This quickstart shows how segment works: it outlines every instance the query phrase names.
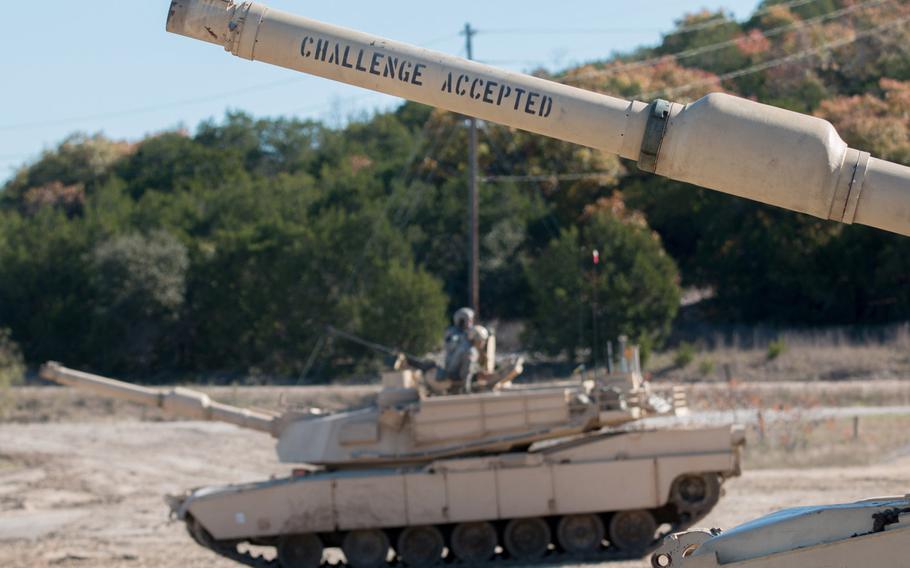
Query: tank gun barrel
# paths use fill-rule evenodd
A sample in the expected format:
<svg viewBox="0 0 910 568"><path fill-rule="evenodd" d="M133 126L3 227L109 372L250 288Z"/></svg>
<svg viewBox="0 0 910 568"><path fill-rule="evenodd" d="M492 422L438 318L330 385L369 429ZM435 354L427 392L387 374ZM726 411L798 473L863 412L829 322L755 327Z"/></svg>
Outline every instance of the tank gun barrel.
<svg viewBox="0 0 910 568"><path fill-rule="evenodd" d="M236 3L232 0L172 0L166 30L220 46L239 57L268 63L597 149L636 161L642 170L737 196L844 223L858 223L910 236L910 168L870 157L868 153L848 148L828 121L716 92L686 106L659 100L649 103L629 101L474 62L289 14L255 2Z"/></svg>
<svg viewBox="0 0 910 568"><path fill-rule="evenodd" d="M214 402L204 393L183 388L159 389L144 387L66 368L57 363L51 362L41 367L40 376L44 379L64 385L73 387L107 397L126 400L146 406L161 408L165 412L174 415L199 420L226 422L245 428L277 435L277 416Z"/></svg>

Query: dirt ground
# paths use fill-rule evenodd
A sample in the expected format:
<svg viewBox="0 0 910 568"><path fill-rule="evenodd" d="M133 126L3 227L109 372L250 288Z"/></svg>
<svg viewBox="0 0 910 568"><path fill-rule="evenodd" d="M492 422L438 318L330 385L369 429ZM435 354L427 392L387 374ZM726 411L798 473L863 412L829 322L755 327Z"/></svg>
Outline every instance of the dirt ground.
<svg viewBox="0 0 910 568"><path fill-rule="evenodd" d="M169 522L163 496L197 486L261 480L272 475L287 475L288 467L275 461L273 440L265 435L215 423L162 421L157 414L81 398L63 389L21 390L17 406L31 406L33 420L21 419L27 415L21 407L16 413L20 420L0 423L0 567L69 567L154 568L233 567L192 542L179 523ZM842 467L802 467L754 469L727 483L725 499L702 525L728 527L783 507L845 501L881 495L902 495L910 491L910 458L905 450L876 453L873 465ZM369 392L346 391L328 396L338 405L368 398ZM615 568L647 567L644 561L611 564ZM910 438L891 441L902 449L910 448ZM592 487L591 491L612 491L612 487ZM828 438L818 438L813 443L828 444ZM222 400L230 398L231 392L221 392Z"/></svg>

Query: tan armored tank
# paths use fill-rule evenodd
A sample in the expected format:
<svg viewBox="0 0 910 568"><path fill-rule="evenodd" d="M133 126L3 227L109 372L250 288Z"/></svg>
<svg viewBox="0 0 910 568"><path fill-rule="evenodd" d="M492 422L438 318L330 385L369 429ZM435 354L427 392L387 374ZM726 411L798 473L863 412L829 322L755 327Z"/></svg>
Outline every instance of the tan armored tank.
<svg viewBox="0 0 910 568"><path fill-rule="evenodd" d="M709 512L719 499L722 480L739 474L739 448L743 442L742 431L728 427L702 430L624 432L604 428L654 413L642 386L635 384L636 368L563 388L508 388L489 393L420 398L414 370L387 373L375 407L333 414L310 412L263 413L216 403L201 393L185 389L156 390L75 371L51 362L40 371L43 378L100 394L160 408L175 415L202 420L218 420L277 436L280 461L308 467L287 478L246 485L202 488L169 500L175 517L185 521L194 540L218 553L246 564L292 567L319 566L325 547L340 547L352 567L380 567L392 556L411 566L429 566L448 558L473 563L490 560L499 552L525 561L563 553L605 558L643 555L669 530L682 530ZM238 544L276 547L277 559L273 563L238 550ZM627 390L617 389L618 383L628 381Z"/></svg>

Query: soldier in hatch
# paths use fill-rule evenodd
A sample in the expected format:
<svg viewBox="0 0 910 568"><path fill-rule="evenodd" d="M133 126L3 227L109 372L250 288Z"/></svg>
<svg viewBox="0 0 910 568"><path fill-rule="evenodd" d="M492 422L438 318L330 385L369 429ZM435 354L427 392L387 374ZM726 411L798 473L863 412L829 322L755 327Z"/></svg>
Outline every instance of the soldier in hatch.
<svg viewBox="0 0 910 568"><path fill-rule="evenodd" d="M501 372L487 372L494 367L486 364L487 344L491 336L487 328L474 324L475 312L469 308L461 308L454 314L453 325L447 329L445 337L445 359L442 371L442 375L448 384L446 390L451 393L474 393L492 390L495 386L507 384L521 373L523 360L519 360L509 368Z"/></svg>
<svg viewBox="0 0 910 568"><path fill-rule="evenodd" d="M445 333L444 342L445 358L446 360L445 367L448 368L448 364L451 354L468 341L468 335L474 324L475 312L470 308L465 307L457 310L453 316L453 325L449 326Z"/></svg>
<svg viewBox="0 0 910 568"><path fill-rule="evenodd" d="M470 335L474 327L475 312L469 308L461 308L454 313L453 320L453 325L447 329L445 335L443 372L445 379L452 382L453 391L463 391L467 378L470 373L471 344Z"/></svg>

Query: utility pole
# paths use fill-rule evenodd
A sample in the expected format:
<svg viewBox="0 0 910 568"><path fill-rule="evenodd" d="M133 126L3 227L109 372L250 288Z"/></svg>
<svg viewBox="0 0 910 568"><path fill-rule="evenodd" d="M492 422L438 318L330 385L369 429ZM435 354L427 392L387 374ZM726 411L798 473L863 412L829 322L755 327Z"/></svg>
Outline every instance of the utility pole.
<svg viewBox="0 0 910 568"><path fill-rule="evenodd" d="M469 302L477 317L479 316L479 213L478 186L478 166L477 149L478 143L477 120L471 116L469 120L469 202L468 206L469 218L469 277ZM466 40L466 51L467 59L473 60L473 38L477 31L467 22L462 33Z"/></svg>

